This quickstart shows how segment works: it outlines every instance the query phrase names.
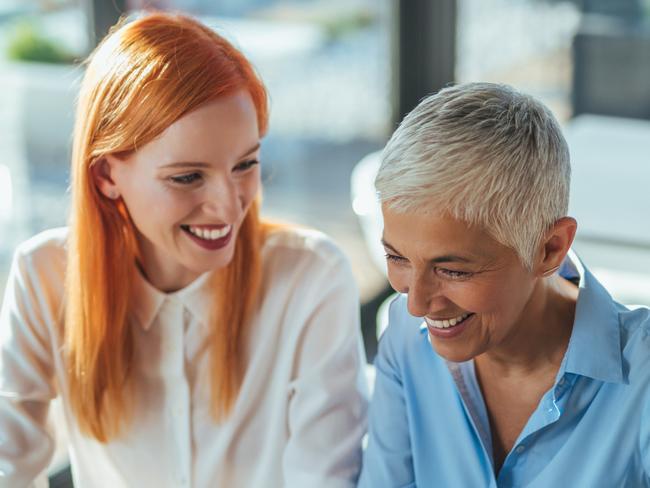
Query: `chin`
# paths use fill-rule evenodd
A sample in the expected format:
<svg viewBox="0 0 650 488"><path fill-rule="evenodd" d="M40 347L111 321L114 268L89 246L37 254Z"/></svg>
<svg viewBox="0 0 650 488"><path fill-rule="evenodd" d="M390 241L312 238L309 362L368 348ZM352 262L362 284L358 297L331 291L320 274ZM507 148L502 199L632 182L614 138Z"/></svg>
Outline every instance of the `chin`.
<svg viewBox="0 0 650 488"><path fill-rule="evenodd" d="M202 248L194 242L184 242L183 246L179 249L178 262L189 271L194 274L202 274L208 272L215 271L226 267L232 262L235 252L236 239L237 233L233 229L233 235L226 245L217 249ZM188 239L186 235L183 239Z"/></svg>
<svg viewBox="0 0 650 488"><path fill-rule="evenodd" d="M436 344L436 339L429 336L431 344L432 349L440 356L446 360L452 362L459 363L468 361L474 359L477 355L470 351L462 350L460 348L456 348L452 346L441 346Z"/></svg>
<svg viewBox="0 0 650 488"><path fill-rule="evenodd" d="M232 256L222 259L219 258L210 260L194 260L185 264L186 268L193 273L199 275L208 272L216 271L224 268L229 265L232 260Z"/></svg>

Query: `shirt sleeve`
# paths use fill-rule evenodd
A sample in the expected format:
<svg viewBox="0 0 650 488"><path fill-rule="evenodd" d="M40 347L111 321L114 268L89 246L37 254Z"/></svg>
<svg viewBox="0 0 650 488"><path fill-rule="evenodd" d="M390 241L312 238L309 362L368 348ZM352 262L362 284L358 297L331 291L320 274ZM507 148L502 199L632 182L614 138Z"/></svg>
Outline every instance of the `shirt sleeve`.
<svg viewBox="0 0 650 488"><path fill-rule="evenodd" d="M47 426L49 403L55 394L51 348L42 308L45 298L30 269L29 257L16 253L11 268L0 313L0 488L13 488L43 486L35 480L43 480L43 474L54 451L54 436Z"/></svg>
<svg viewBox="0 0 650 488"><path fill-rule="evenodd" d="M286 488L322 488L355 487L361 464L361 445L366 426L368 395L365 373L365 356L360 332L358 292L347 260L340 257L319 270L311 270L307 279L311 291L300 298L306 308L302 315L306 318L297 341L294 374L289 386L288 424L289 438L283 457L283 468Z"/></svg>
<svg viewBox="0 0 650 488"><path fill-rule="evenodd" d="M358 487L363 488L388 487L401 488L416 487L415 483L404 391L399 369L395 359L393 338L398 331L396 321L390 320L394 327L389 327L380 340L378 354L375 360L376 377L369 417L368 445L364 454L362 471ZM395 302L392 303L390 315L392 319Z"/></svg>

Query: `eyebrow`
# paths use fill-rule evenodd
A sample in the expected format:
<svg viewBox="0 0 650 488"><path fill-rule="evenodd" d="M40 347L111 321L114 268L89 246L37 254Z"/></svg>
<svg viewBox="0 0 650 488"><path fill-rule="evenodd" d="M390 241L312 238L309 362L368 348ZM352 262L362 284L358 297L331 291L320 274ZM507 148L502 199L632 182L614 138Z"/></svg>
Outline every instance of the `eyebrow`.
<svg viewBox="0 0 650 488"><path fill-rule="evenodd" d="M429 263L435 264L455 262L464 263L470 263L473 261L470 259L462 256L456 255L448 254L429 259ZM389 250L402 257L402 255L397 249L382 238L381 241L382 245Z"/></svg>
<svg viewBox="0 0 650 488"><path fill-rule="evenodd" d="M206 162L190 161L181 161L167 164L160 167L160 169L175 168L183 168L187 167L200 168L207 168L212 165ZM237 159L242 159L258 150L262 144L258 141L255 145L245 152Z"/></svg>

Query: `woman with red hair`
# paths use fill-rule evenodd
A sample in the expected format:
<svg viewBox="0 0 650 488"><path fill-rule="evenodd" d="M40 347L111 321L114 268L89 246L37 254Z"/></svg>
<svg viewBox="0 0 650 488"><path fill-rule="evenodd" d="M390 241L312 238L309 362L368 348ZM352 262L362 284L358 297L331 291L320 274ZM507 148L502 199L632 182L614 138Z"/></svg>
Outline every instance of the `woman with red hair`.
<svg viewBox="0 0 650 488"><path fill-rule="evenodd" d="M115 29L90 57L79 98L72 157L72 202L69 228L49 230L22 244L15 254L0 317L0 487L30 486L46 467L55 447L46 420L50 401L59 396L65 412L75 486L111 486L336 487L353 486L358 474L367 403L358 322L358 301L349 266L340 251L319 232L276 226L259 221L260 140L267 130L268 111L266 89L242 54L216 33L187 16L151 14Z"/></svg>

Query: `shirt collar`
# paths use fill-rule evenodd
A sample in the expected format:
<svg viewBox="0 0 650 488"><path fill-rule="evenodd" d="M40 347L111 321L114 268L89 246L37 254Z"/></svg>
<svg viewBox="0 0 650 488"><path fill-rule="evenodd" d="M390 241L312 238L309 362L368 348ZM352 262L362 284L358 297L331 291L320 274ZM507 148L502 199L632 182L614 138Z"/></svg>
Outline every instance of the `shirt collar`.
<svg viewBox="0 0 650 488"><path fill-rule="evenodd" d="M573 373L605 382L627 383L623 367L619 321L619 315L614 301L606 290L583 264L574 251L570 250L561 267L559 274L566 279L579 278L579 291L573 327L567 350L558 374L559 379L566 373ZM419 328L423 334L428 330L424 321ZM427 332L426 337L431 342Z"/></svg>
<svg viewBox="0 0 650 488"><path fill-rule="evenodd" d="M579 278L579 291L573 327L566 354L558 376L566 372L585 376L605 382L627 383L623 370L619 318L616 303L605 289L584 265L571 249L560 270L560 275L565 278Z"/></svg>
<svg viewBox="0 0 650 488"><path fill-rule="evenodd" d="M212 305L214 301L212 289L209 285L211 273L204 273L184 288L172 293L166 293L162 292L149 283L138 268L134 282L134 298L133 315L135 319L144 330L149 330L165 301L179 301L185 309L191 313L201 325L205 325L212 312Z"/></svg>

